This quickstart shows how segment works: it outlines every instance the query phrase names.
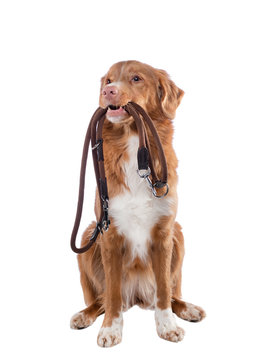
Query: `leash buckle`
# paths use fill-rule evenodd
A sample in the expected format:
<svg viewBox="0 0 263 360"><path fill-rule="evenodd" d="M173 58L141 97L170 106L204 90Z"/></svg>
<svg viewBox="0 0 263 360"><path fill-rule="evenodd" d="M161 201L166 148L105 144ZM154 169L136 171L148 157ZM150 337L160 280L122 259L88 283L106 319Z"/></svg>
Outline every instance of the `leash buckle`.
<svg viewBox="0 0 263 360"><path fill-rule="evenodd" d="M103 204L103 210L104 216L102 222L102 227L104 231L107 231L109 228L110 222L108 212L108 202L109 202L108 198L103 198L102 196Z"/></svg>
<svg viewBox="0 0 263 360"><path fill-rule="evenodd" d="M96 143L92 148L92 150L97 150L97 157L98 161L104 161L103 150L103 139L98 139Z"/></svg>
<svg viewBox="0 0 263 360"><path fill-rule="evenodd" d="M98 147L102 145L102 139L99 139L92 148L92 150L94 150L98 148Z"/></svg>

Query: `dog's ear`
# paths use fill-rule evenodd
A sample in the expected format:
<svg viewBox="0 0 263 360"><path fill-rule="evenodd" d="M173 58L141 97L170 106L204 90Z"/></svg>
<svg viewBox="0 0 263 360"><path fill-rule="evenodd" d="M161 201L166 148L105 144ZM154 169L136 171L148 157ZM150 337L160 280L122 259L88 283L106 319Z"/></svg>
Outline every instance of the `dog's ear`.
<svg viewBox="0 0 263 360"><path fill-rule="evenodd" d="M175 115L175 112L180 103L182 98L184 94L184 91L182 90L174 84L174 82L170 79L168 74L163 70L157 70L158 84L158 95L162 108L164 115L170 119L173 119Z"/></svg>

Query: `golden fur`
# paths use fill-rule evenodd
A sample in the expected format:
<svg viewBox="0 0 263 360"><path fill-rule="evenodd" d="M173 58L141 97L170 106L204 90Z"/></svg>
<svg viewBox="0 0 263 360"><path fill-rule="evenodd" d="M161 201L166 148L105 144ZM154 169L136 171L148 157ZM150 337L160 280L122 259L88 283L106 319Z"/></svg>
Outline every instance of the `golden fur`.
<svg viewBox="0 0 263 360"><path fill-rule="evenodd" d="M89 326L99 315L105 312L103 328L110 327L115 319L119 316L120 312L136 304L145 308L152 308L156 306L162 310L169 308L178 316L188 321L199 321L206 315L202 309L181 300L181 272L184 253L184 240L180 225L175 221L177 197L176 189L177 185L177 175L176 170L178 162L172 146L173 129L172 120L184 94L170 79L165 71L156 69L148 65L135 61L115 63L101 80L100 106L105 107L109 105L102 93L107 84L118 83L119 91L112 105L122 106L131 101L138 103L146 110L154 122L162 143L168 166L169 197L175 199L171 212L158 220L151 230L151 241L148 245L148 256L145 261L138 257L132 258L129 242L125 242L125 234L120 234L112 218L109 230L98 237L97 241L89 251L78 256L81 284L87 308L73 317L70 325L74 328L81 328ZM123 163L128 161L127 144L129 137L137 132L132 118L127 116L118 123L113 123L106 119L103 131L104 146L105 168L108 185L109 199L113 198L125 190L129 191L123 168ZM153 298L147 299L147 294L139 298L135 288L133 296L126 299L123 289L133 291L132 287L138 277L146 287L156 288L156 302L153 306ZM158 175L160 175L160 164L158 160L157 150L150 132L149 137L154 166ZM97 223L92 222L84 233L82 239L82 246L86 245ZM96 192L95 213L98 220L100 210L98 194ZM116 340L104 346L110 346L120 342ZM171 341L171 334L167 334L164 338ZM134 76L139 77L139 81L134 81Z"/></svg>

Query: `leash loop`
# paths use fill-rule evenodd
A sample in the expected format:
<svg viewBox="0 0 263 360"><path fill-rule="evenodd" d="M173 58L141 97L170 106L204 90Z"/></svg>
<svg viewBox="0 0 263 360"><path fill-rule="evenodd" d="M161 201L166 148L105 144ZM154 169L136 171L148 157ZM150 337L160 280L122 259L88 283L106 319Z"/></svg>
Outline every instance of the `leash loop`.
<svg viewBox="0 0 263 360"><path fill-rule="evenodd" d="M95 242L99 234L109 229L110 222L109 215L109 200L107 186L107 181L105 176L103 148L102 130L107 110L107 108L98 108L95 112L92 117L89 124L84 143L82 157L80 175L79 192L76 216L71 236L71 247L73 251L79 254L88 250ZM141 178L145 179L150 187L155 198L163 198L168 194L169 188L167 181L168 175L167 166L162 144L156 129L152 120L142 107L135 103L130 102L122 108L134 119L137 129L139 137L139 147L137 155L138 165L137 173ZM86 245L81 248L76 247L76 239L81 219L84 199L84 195L86 168L89 147L91 142L92 153L98 191L99 192L101 209L99 218L91 237ZM151 133L157 149L161 166L162 174L161 180L157 179L156 173L154 168L150 150L150 144L144 121ZM160 189L166 187L164 194L158 195L156 189ZM152 180L149 177L151 174Z"/></svg>

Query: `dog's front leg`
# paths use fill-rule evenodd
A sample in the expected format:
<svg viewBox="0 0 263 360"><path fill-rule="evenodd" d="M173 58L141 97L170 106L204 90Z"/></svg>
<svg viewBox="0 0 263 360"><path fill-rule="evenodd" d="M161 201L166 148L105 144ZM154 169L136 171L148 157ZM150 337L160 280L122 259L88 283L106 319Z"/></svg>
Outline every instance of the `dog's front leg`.
<svg viewBox="0 0 263 360"><path fill-rule="evenodd" d="M154 227L152 231L152 253L151 251L153 270L155 275L156 285L156 294L155 317L157 332L160 337L166 340L177 342L183 339L184 333L183 329L177 326L176 321L171 308L171 283L170 279L171 261L173 246L172 235L173 237L173 224L174 220L173 217L163 217Z"/></svg>
<svg viewBox="0 0 263 360"><path fill-rule="evenodd" d="M106 347L116 345L121 342L122 336L123 317L122 316L122 298L121 291L122 269L122 254L123 238L119 235L117 233L116 229L111 225L110 229L103 236L101 242L101 249L102 259L105 275L105 295L104 299L105 315L103 323L98 335L97 341L99 346Z"/></svg>

